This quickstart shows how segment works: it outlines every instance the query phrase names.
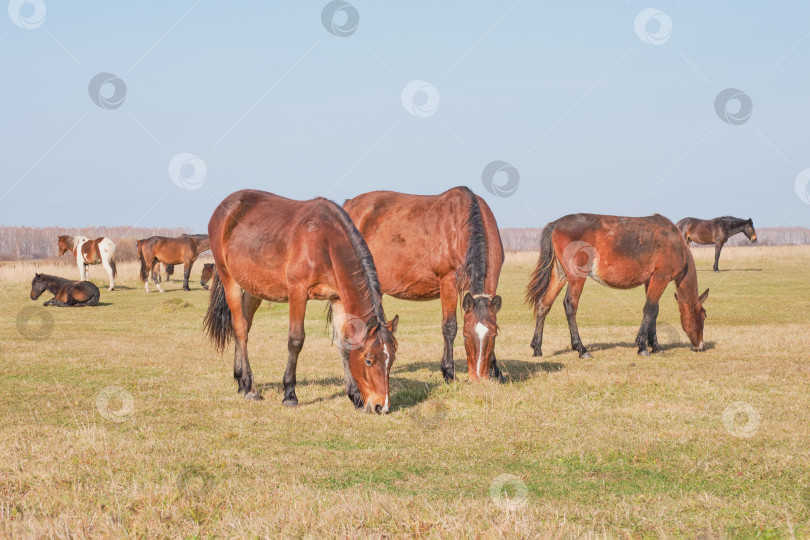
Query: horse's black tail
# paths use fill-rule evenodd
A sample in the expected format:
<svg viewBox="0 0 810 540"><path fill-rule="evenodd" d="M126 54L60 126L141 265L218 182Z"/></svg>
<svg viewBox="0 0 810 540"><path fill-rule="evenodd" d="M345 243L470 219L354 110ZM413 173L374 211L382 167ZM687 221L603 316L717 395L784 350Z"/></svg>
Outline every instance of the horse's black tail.
<svg viewBox="0 0 810 540"><path fill-rule="evenodd" d="M112 274L113 278L117 277L117 269L116 265L115 260L111 258L109 262L112 272Z"/></svg>
<svg viewBox="0 0 810 540"><path fill-rule="evenodd" d="M140 274L142 282L148 282L148 277L145 258L143 254L143 248L142 243L138 243L138 254L140 262Z"/></svg>
<svg viewBox="0 0 810 540"><path fill-rule="evenodd" d="M166 272L166 276L167 280L173 275L174 271L174 265L165 265Z"/></svg>
<svg viewBox="0 0 810 540"><path fill-rule="evenodd" d="M552 234L556 225L556 221L546 225L542 232L540 246L540 255L535 269L532 274L527 287L525 301L533 305L535 314L537 313L540 303L545 295L550 283L550 279L553 266L556 262L556 257L552 240Z"/></svg>
<svg viewBox="0 0 810 540"><path fill-rule="evenodd" d="M218 272L215 270L211 287L208 309L204 319L203 327L214 344L217 351L222 352L229 341L234 338L234 331L231 311L227 302L223 284L218 276Z"/></svg>

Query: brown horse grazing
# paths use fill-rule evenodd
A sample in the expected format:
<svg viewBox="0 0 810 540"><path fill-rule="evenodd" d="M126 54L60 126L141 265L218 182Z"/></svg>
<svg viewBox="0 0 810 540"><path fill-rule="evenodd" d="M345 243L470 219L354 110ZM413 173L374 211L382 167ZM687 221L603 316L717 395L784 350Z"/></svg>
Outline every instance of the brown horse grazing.
<svg viewBox="0 0 810 540"><path fill-rule="evenodd" d="M214 263L205 263L202 271L200 284L206 291L210 288L207 284L213 276L214 272Z"/></svg>
<svg viewBox="0 0 810 540"><path fill-rule="evenodd" d="M92 240L82 236L59 235L58 240L59 257L63 256L67 251L71 251L75 257L82 282L87 279L87 265L102 264L108 274L110 291L114 290L114 279L117 275L115 260L115 244L110 238L102 237Z"/></svg>
<svg viewBox="0 0 810 540"><path fill-rule="evenodd" d="M496 291L504 256L501 240L495 219L486 202L466 187L456 187L438 195L429 196L411 195L388 191L370 192L346 201L344 207L364 237L374 257L383 293L405 300L441 300L444 344L441 368L445 381L454 380L453 345L457 332L456 313L460 295L469 290L461 302L464 313L463 334L470 380L493 378L499 381L501 376L496 364L494 344L498 329L496 317L502 302Z"/></svg>
<svg viewBox="0 0 810 540"><path fill-rule="evenodd" d="M579 353L580 358L591 358L579 337L575 314L586 277L613 288L628 289L644 284L647 298L643 311L643 318L636 340L639 355L648 356L648 344L654 353L663 350L657 341L656 328L659 300L669 282L675 280L682 327L690 339L694 351L704 350L703 331L706 314L703 304L708 295L708 289L699 297L696 269L691 253L676 227L666 218L657 214L649 217L622 217L587 214L572 214L546 225L542 233L540 256L527 288L526 300L533 304L536 316L536 330L531 344L535 356L541 356L544 320L564 284L568 282L564 305L570 331L572 348Z"/></svg>
<svg viewBox="0 0 810 540"><path fill-rule="evenodd" d="M37 273L32 282L32 287L30 295L31 300L37 300L46 289L53 294L53 298L44 303L45 306L76 307L97 306L100 296L100 291L96 285L88 281L74 281L55 276Z"/></svg>
<svg viewBox="0 0 810 540"><path fill-rule="evenodd" d="M329 300L335 337L340 339L347 393L355 406L369 412L386 413L389 409L389 373L395 358L397 344L394 334L399 318L386 322L378 278L371 253L346 212L333 202L322 198L297 202L264 191L242 190L229 195L215 210L209 223L209 235L216 266L208 309L204 323L209 336L221 351L229 339L235 338L234 377L246 398L260 399L253 391L252 375L247 352L247 339L254 315L262 300L289 303L288 363L283 379L284 405L295 406L298 402L295 392L297 360L304 343L304 319L308 299Z"/></svg>
<svg viewBox="0 0 810 540"><path fill-rule="evenodd" d="M136 240L141 267L140 274L147 293L149 292L148 281L150 273L159 291L163 292L160 282L160 274L153 271L156 264L161 262L167 265L167 274L172 275L168 271L168 266L182 263L184 267L183 291L190 291L188 283L191 269L199 254L211 248L208 235L199 235L182 235L176 238L172 238L156 236L141 240Z"/></svg>
<svg viewBox="0 0 810 540"><path fill-rule="evenodd" d="M687 243L693 242L697 244L715 244L715 256L713 270L719 272L718 264L721 251L723 246L730 237L742 232L753 244L758 240L751 217L747 220L727 216L706 220L688 217L678 221L677 226Z"/></svg>

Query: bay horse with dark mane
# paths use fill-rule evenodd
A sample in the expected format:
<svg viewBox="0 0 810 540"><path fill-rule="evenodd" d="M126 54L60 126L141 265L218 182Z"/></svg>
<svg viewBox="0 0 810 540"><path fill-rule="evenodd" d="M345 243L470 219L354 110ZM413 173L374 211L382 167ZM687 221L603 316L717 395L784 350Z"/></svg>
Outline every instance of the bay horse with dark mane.
<svg viewBox="0 0 810 540"><path fill-rule="evenodd" d="M568 283L564 304L573 349L583 358L591 358L580 338L576 322L576 314L581 293L587 276L611 288L628 289L644 284L646 293L642 322L636 340L639 355L649 356L648 345L655 354L663 349L657 341L656 326L660 298L670 281L674 281L682 326L695 351L704 351L703 331L706 312L703 305L708 295L708 289L699 297L695 264L690 251L675 225L666 218L657 214L649 217L623 217L587 214L572 214L550 223L542 231L540 256L527 288L526 299L533 305L536 316L536 330L531 344L535 356L542 356L542 338L545 318L563 286Z"/></svg>
<svg viewBox="0 0 810 540"><path fill-rule="evenodd" d="M719 272L718 262L723 246L731 236L742 233L754 244L758 240L751 217L747 220L729 216L725 216L708 220L704 220L690 217L681 220L676 224L688 245L692 242L699 244L715 244L715 256L713 270Z"/></svg>
<svg viewBox="0 0 810 540"><path fill-rule="evenodd" d="M140 262L140 276L144 284L146 292L149 292L148 282L150 274L159 291L164 292L161 287L159 267L156 273L153 268L161 262L167 266L167 276L173 272L173 266L169 272L169 267L180 263L184 265L183 291L189 291L189 278L192 267L199 254L210 249L209 236L204 234L190 235L185 234L175 238L155 236L140 240L136 240Z"/></svg>
<svg viewBox="0 0 810 540"><path fill-rule="evenodd" d="M238 383L238 391L250 399L261 399L253 390L253 380L247 350L248 334L256 311L263 300L289 303L288 363L283 379L284 405L294 406L299 403L295 391L297 361L305 340L304 321L308 299L329 301L334 336L339 339L347 392L355 406L367 412L387 413L389 409L389 373L395 358L397 342L394 336L399 317L386 322L378 278L373 259L364 240L344 210L333 202L322 198L305 201L295 201L262 191L242 190L229 195L215 210L209 223L209 235L216 268L213 279L208 310L204 322L208 335L220 351L230 339L235 338L234 377Z"/></svg>
<svg viewBox="0 0 810 540"><path fill-rule="evenodd" d="M97 306L100 296L100 291L96 285L88 281L75 281L55 276L37 273L32 281L32 287L30 295L31 300L37 300L46 289L55 296L43 304L46 306L73 307Z"/></svg>
<svg viewBox="0 0 810 540"><path fill-rule="evenodd" d="M444 345L441 368L445 381L454 381L453 345L457 332L456 312L460 296L464 294L461 304L464 312L463 333L470 380L493 378L500 380L494 349L498 329L496 316L503 302L496 292L504 255L496 220L486 202L465 186L453 188L439 195L411 195L388 191L370 192L346 201L344 207L365 239L374 257L383 293L405 300L431 300L439 298L441 302Z"/></svg>
<svg viewBox="0 0 810 540"><path fill-rule="evenodd" d="M63 256L67 251L71 251L75 257L82 282L87 280L87 266L101 264L108 273L110 291L114 290L114 279L117 275L115 260L115 244L110 238L102 237L91 240L84 236L58 235L58 241L59 257Z"/></svg>

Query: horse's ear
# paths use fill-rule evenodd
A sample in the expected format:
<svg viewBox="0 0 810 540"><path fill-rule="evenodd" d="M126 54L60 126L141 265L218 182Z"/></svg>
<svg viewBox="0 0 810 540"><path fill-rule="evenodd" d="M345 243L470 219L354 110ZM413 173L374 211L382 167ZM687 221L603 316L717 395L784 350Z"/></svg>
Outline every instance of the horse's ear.
<svg viewBox="0 0 810 540"><path fill-rule="evenodd" d="M393 333L395 333L397 329L399 317L396 314L395 317L390 321L386 324L387 328Z"/></svg>
<svg viewBox="0 0 810 540"><path fill-rule="evenodd" d="M502 306L502 298L497 295L492 298L492 299L490 303L490 309L493 314L493 315L498 313Z"/></svg>
<svg viewBox="0 0 810 540"><path fill-rule="evenodd" d="M462 307L465 312L469 312L473 308L475 303L474 299L469 292L465 294L462 303Z"/></svg>
<svg viewBox="0 0 810 540"><path fill-rule="evenodd" d="M699 300L701 304L703 304L707 298L709 294L709 289L707 288L704 292L704 293L700 295Z"/></svg>
<svg viewBox="0 0 810 540"><path fill-rule="evenodd" d="M676 291L674 294L674 296L676 300L677 302L678 300L678 296Z"/></svg>

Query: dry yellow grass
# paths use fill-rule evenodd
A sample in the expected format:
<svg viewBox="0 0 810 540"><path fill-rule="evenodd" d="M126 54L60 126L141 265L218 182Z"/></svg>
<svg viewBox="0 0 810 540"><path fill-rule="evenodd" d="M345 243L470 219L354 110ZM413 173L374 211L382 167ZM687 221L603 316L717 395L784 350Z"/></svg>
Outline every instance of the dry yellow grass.
<svg viewBox="0 0 810 540"><path fill-rule="evenodd" d="M251 363L264 402L249 403L237 396L229 355L215 355L200 330L208 294L199 288L200 260L192 275L192 292L182 293L179 280L168 285L166 294L145 295L134 264L120 264L119 291L102 291L99 308L49 309L45 335L27 292L34 271L50 271L69 277L77 273L74 265L36 269L33 263L0 264L2 311L0 402L0 536L96 536L488 537L511 536L544 538L802 536L810 535L810 459L807 415L810 341L810 247L724 249L719 275L711 272L711 250L695 249L701 288L710 287L705 353L692 353L686 345L670 290L663 297L659 322L666 350L648 359L638 357L632 344L641 316L644 290L616 291L588 282L580 306L580 333L595 359L581 361L571 351L560 300L548 317L544 359L531 358L532 316L521 295L537 254L509 254L499 290L504 299L497 350L508 381L504 384L467 384L460 337L456 349L458 383L443 385L438 364L442 346L438 304L384 300L387 315L400 314L400 350L391 374L393 412L385 417L356 414L342 390L342 368L324 327L323 305L311 302L307 317L307 337L299 365L298 409L282 408L280 381L286 361L286 305L271 305L258 312L250 343ZM94 266L90 275L98 285L107 284L102 269ZM16 327L20 313L35 313L30 326Z"/></svg>

